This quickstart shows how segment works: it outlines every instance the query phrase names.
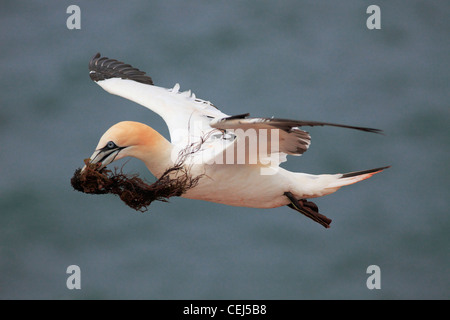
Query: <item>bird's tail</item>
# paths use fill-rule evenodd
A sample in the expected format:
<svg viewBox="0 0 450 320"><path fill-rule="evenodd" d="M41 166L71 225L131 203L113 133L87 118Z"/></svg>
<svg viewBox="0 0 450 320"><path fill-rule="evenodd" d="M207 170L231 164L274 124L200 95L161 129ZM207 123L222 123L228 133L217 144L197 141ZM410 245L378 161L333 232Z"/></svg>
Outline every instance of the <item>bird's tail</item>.
<svg viewBox="0 0 450 320"><path fill-rule="evenodd" d="M369 178L375 174L380 172L390 167L389 165L385 167L353 172L343 174L337 179L329 183L326 188L325 188L327 192L332 193L336 191L343 186L349 185Z"/></svg>
<svg viewBox="0 0 450 320"><path fill-rule="evenodd" d="M300 182L299 186L304 187L303 191L297 190L298 194L293 193L289 191L283 194L290 200L289 207L301 213L324 226L324 227L328 228L332 220L319 213L318 207L312 202L306 200L306 198L312 198L319 197L333 193L343 186L349 185L369 178L375 174L380 172L390 167L390 166L367 170L352 172L344 174L332 174L312 175L301 173L294 173L296 180Z"/></svg>

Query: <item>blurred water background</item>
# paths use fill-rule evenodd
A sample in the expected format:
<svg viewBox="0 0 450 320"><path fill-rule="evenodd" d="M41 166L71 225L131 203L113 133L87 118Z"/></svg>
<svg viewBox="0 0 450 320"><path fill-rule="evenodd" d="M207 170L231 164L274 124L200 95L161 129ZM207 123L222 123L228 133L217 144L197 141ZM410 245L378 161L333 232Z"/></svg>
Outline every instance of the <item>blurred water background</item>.
<svg viewBox="0 0 450 320"><path fill-rule="evenodd" d="M448 1L165 1L5 1L0 6L0 299L450 299L449 214L449 114L450 5ZM107 93L89 79L87 63L96 52L127 62L147 72L158 86L170 87L179 81L183 90L192 89L199 98L211 101L229 115L250 112L252 116L266 116L342 123L384 129L384 136L336 128L307 128L312 136L312 147L300 158L290 157L284 168L316 174L354 171L389 165L393 168L314 202L334 221L328 230L286 207L267 210L235 207L177 198L167 203L153 203L148 213L137 213L113 196L91 196L74 191L69 183L73 173L93 151L99 139L109 126L124 119L145 122L168 137L168 129L157 115L136 104ZM81 268L81 290L66 289L66 267L75 264ZM366 8L373 3L381 7L381 30L368 30ZM73 3L81 8L81 30L68 30L66 8ZM366 288L368 265L378 265L381 270L381 290ZM141 162L131 159L124 167L125 172L138 172L149 180L154 179Z"/></svg>

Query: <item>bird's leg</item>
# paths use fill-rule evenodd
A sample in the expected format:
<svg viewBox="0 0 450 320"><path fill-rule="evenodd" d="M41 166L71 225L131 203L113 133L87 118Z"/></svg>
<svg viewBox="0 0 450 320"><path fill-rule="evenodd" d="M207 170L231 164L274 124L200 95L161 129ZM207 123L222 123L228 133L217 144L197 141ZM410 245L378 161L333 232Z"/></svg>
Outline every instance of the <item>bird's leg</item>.
<svg viewBox="0 0 450 320"><path fill-rule="evenodd" d="M315 221L320 224L326 228L329 228L332 220L323 215L318 212L318 207L312 202L308 201L304 199L297 200L291 192L285 192L284 195L292 202L287 206L301 213L307 217Z"/></svg>

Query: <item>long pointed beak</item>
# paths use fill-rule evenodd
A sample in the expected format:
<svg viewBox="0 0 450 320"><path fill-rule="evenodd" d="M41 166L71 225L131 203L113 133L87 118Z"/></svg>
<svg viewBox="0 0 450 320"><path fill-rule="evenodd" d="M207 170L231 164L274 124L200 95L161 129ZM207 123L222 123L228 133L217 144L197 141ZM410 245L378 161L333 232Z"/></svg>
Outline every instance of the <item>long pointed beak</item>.
<svg viewBox="0 0 450 320"><path fill-rule="evenodd" d="M96 150L91 156L90 158L90 162L88 163L92 164L101 163L101 165L96 170L100 170L108 165L113 162L121 150L125 148L126 147L117 147L119 148L111 149L104 149L106 148ZM81 171L82 172L85 170L86 166L84 166Z"/></svg>

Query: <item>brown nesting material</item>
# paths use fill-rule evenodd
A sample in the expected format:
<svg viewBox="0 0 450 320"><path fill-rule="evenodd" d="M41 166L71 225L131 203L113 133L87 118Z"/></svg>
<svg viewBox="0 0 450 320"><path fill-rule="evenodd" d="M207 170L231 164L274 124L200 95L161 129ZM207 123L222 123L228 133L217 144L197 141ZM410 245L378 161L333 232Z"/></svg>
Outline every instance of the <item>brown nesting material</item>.
<svg viewBox="0 0 450 320"><path fill-rule="evenodd" d="M135 210L143 212L147 211L150 204L155 200L167 202L170 197L176 196L180 196L188 190L196 185L201 176L193 178L189 174L187 169L181 165L176 165L168 169L156 182L149 184L134 174L129 175L124 173L116 168L113 172L105 168L99 170L101 163L91 164L89 159L84 160L86 166L84 170L80 168L75 171L74 175L71 179L71 183L74 189L81 192L89 194L114 194L119 196L122 201Z"/></svg>

